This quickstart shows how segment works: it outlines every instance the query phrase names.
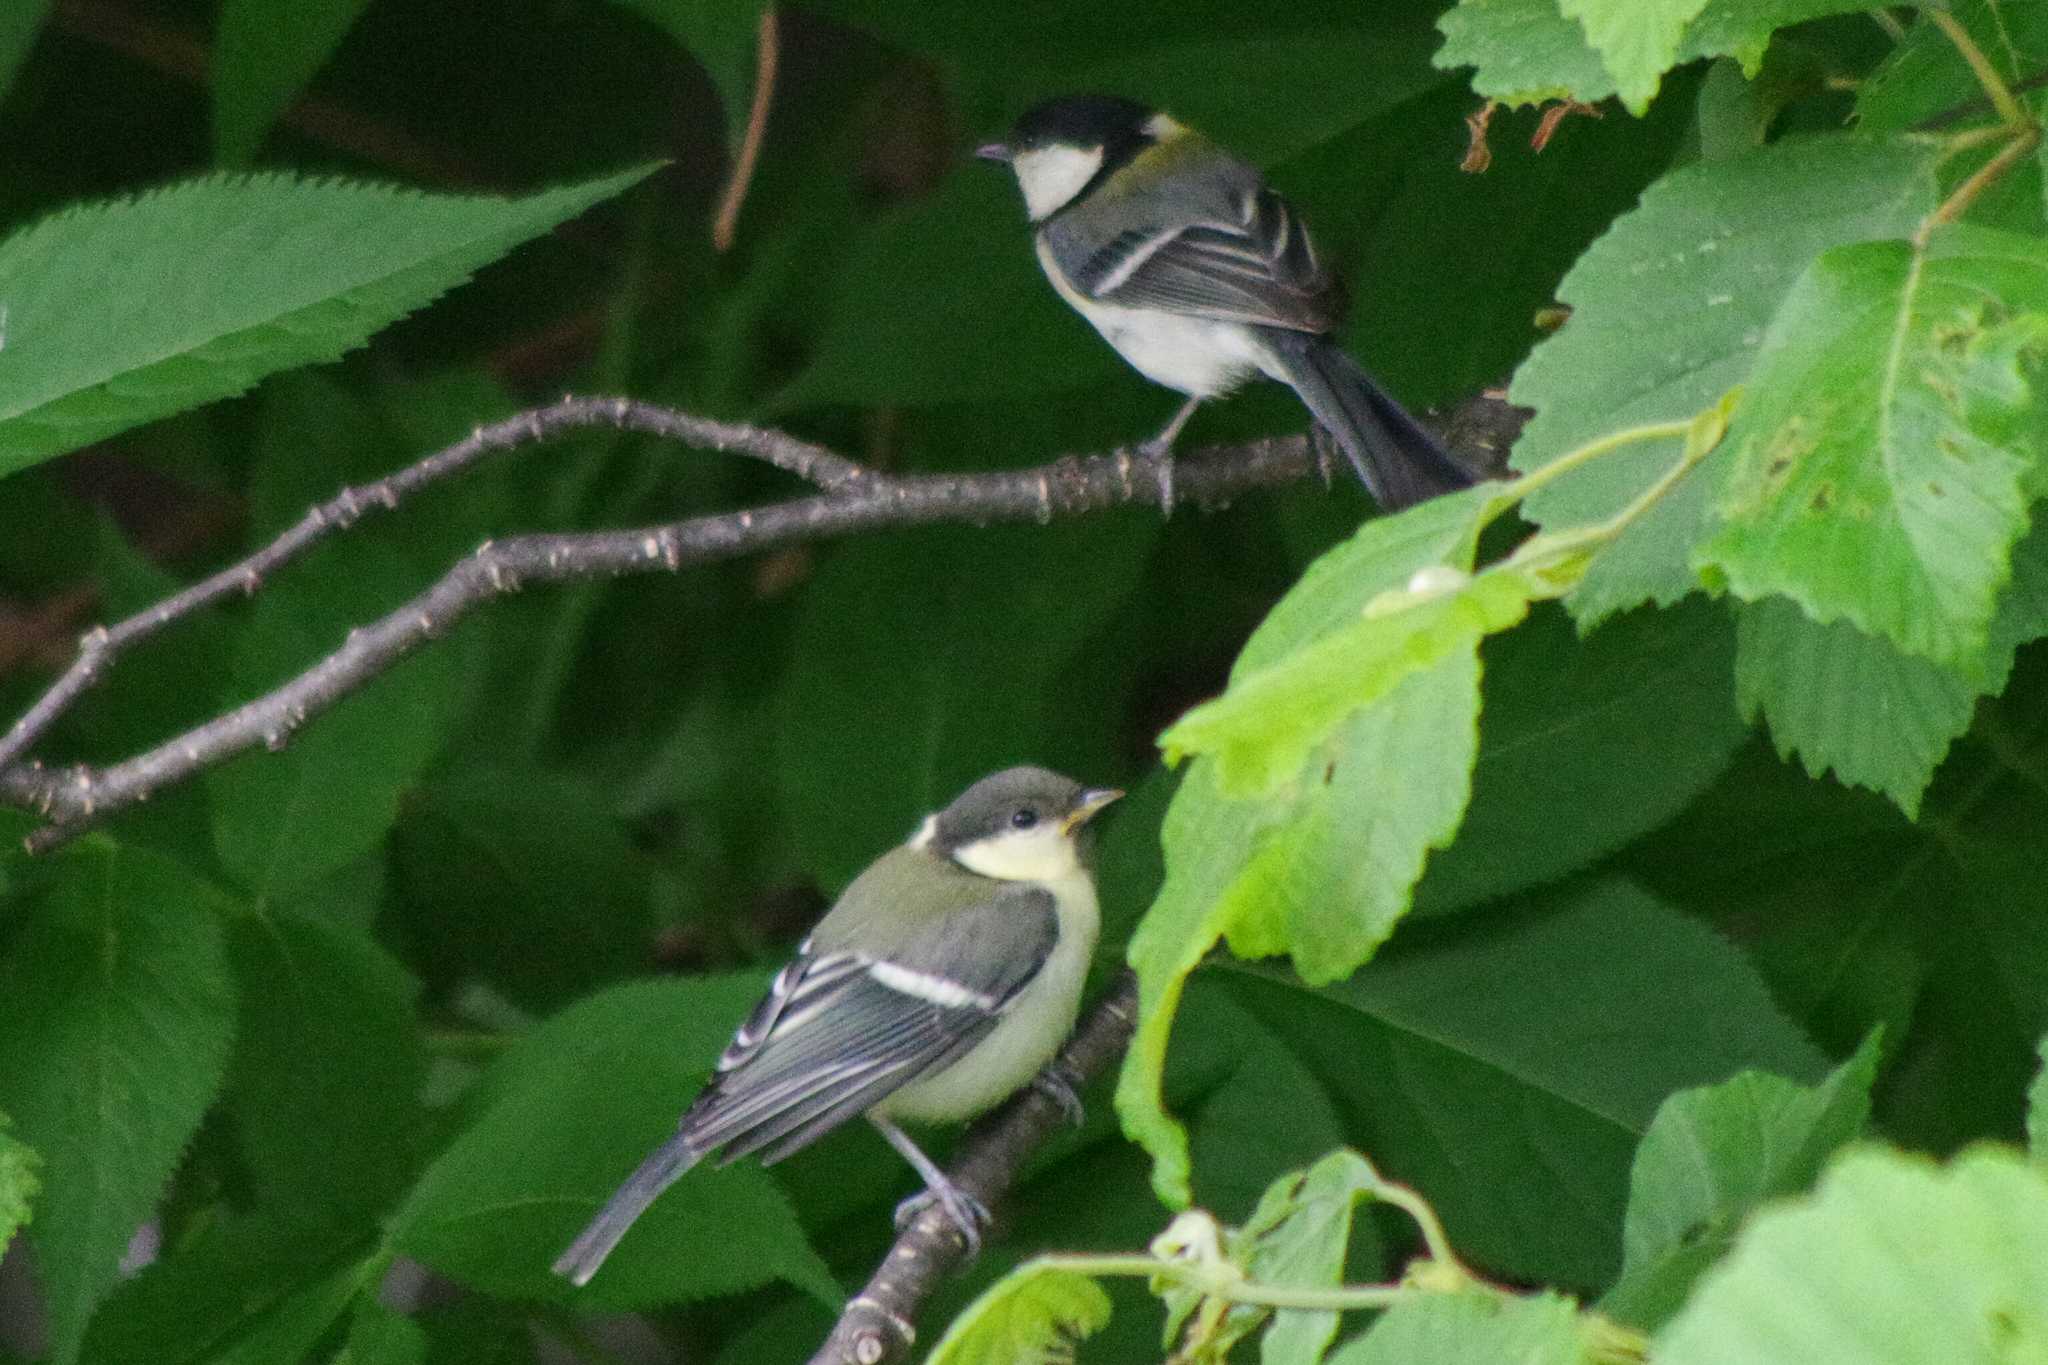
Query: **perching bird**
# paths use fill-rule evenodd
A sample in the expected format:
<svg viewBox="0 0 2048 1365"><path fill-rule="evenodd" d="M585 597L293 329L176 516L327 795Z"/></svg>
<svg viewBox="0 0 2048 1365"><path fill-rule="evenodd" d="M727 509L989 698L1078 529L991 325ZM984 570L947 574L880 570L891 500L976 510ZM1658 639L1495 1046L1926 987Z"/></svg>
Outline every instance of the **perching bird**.
<svg viewBox="0 0 2048 1365"><path fill-rule="evenodd" d="M974 1249L989 1213L924 1155L896 1122L945 1122L977 1116L1036 1078L1075 1116L1080 1102L1064 1082L1039 1076L1072 1029L1099 926L1087 823L1122 792L1082 785L1039 767L1017 767L983 778L856 878L806 939L720 1057L714 1076L679 1120L678 1131L630 1176L552 1268L578 1285L585 1284L656 1196L709 1153L728 1161L754 1152L773 1163L863 1112L924 1180L928 1191L898 1206L898 1226L936 1200Z"/></svg>
<svg viewBox="0 0 2048 1365"><path fill-rule="evenodd" d="M1123 98L1089 95L1051 99L1023 114L1006 142L981 146L976 155L1012 166L1034 229L1038 259L1054 287L1136 370L1190 398L1149 446L1163 455L1202 399L1226 394L1259 372L1289 385L1337 441L1376 500L1390 512L1475 481L1437 440L1355 363L1331 336L1344 311L1342 289L1321 263L1308 234L1289 205L1254 168L1170 117Z"/></svg>

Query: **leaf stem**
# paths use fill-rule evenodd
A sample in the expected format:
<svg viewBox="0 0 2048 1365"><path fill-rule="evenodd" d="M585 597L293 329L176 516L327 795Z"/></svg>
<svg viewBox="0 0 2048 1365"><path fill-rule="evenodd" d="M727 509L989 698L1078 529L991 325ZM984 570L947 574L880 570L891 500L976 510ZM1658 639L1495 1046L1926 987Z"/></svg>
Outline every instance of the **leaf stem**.
<svg viewBox="0 0 2048 1365"><path fill-rule="evenodd" d="M1505 486L1502 496L1511 501L1520 501L1536 490L1597 458L1629 445L1660 439L1684 437L1690 429L1692 418L1641 425L1606 434L1570 451L1538 469L1525 473Z"/></svg>
<svg viewBox="0 0 2048 1365"><path fill-rule="evenodd" d="M2015 164L2034 150L2042 140L2039 124L2027 123L2018 127L2007 144L1959 185L1939 207L1922 222L1913 239L1915 251L1924 252L1935 229L1960 217L1981 194L2005 175Z"/></svg>
<svg viewBox="0 0 2048 1365"><path fill-rule="evenodd" d="M1262 1307L1339 1311L1384 1308L1421 1293L1438 1292L1400 1284L1321 1287L1267 1285L1239 1278L1209 1267L1145 1254L1053 1254L1035 1258L1034 1265L1096 1277L1138 1277L1167 1281L1210 1298Z"/></svg>
<svg viewBox="0 0 2048 1365"><path fill-rule="evenodd" d="M2032 124L2032 119L1991 61L1977 44L1964 25L1950 11L1929 6L1923 10L1925 18L1937 26L1957 49L1971 69L2002 121L2010 128L2017 130Z"/></svg>

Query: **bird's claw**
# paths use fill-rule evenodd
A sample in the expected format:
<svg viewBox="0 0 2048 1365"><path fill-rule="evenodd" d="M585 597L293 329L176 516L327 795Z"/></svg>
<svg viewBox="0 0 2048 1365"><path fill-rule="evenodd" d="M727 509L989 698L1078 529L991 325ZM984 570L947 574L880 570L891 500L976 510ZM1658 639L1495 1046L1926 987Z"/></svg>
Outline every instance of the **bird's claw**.
<svg viewBox="0 0 2048 1365"><path fill-rule="evenodd" d="M895 1210L894 1223L899 1232L936 1203L960 1234L969 1257L979 1255L983 1232L992 1222L992 1215L981 1201L950 1181L944 1181L902 1201Z"/></svg>
<svg viewBox="0 0 2048 1365"><path fill-rule="evenodd" d="M1083 1126L1085 1111L1078 1093L1083 1080L1073 1070L1055 1061L1037 1074L1031 1082L1031 1088L1047 1096L1058 1106L1066 1120L1075 1127Z"/></svg>

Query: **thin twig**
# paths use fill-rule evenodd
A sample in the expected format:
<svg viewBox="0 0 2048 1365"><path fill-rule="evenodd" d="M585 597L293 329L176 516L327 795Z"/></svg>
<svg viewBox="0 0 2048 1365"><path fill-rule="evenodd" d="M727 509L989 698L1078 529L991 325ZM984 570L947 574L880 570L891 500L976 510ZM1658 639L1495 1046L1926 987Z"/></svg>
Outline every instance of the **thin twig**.
<svg viewBox="0 0 2048 1365"><path fill-rule="evenodd" d="M778 432L712 421L624 398L569 398L472 431L471 435L383 479L344 489L263 548L148 609L111 626L94 628L81 639L78 657L52 687L0 739L0 772L17 762L124 651L195 611L239 593L252 595L270 575L364 515L396 508L404 498L466 469L492 454L531 444L564 430L609 425L760 459L831 491L861 476L860 467L830 451Z"/></svg>
<svg viewBox="0 0 2048 1365"><path fill-rule="evenodd" d="M11 731L0 767L0 802L33 811L47 822L25 841L32 852L55 848L97 821L258 745L281 750L299 728L489 601L529 586L659 572L872 529L949 523L1044 522L1120 506L1219 505L1254 489L1280 486L1323 471L1313 442L1305 435L1212 449L1170 461L1131 453L1063 458L1037 468L973 475L885 476L781 432L710 421L629 399L567 399L493 425L378 482L343 491L258 552L115 626L87 632L78 658ZM24 756L131 645L214 602L261 588L269 574L369 511L394 508L403 497L497 452L540 439L555 430L609 423L757 458L810 480L826 492L778 504L632 530L522 536L484 544L409 602L350 633L337 650L265 694L132 757L106 765L49 768ZM1505 449L1523 418L1519 410L1482 394L1455 412L1449 428L1478 465L1488 449Z"/></svg>
<svg viewBox="0 0 2048 1365"><path fill-rule="evenodd" d="M758 21L755 76L747 124L729 178L722 192L714 220L712 237L715 250L722 253L730 249L735 238L738 217L747 196L759 158L774 97L779 61L779 20L776 8L771 5L763 8Z"/></svg>
<svg viewBox="0 0 2048 1365"><path fill-rule="evenodd" d="M829 1336L809 1365L879 1365L905 1357L915 1338L915 1316L937 1287L966 1257L960 1236L942 1212L933 1206L905 1228L864 1288L848 1302ZM1060 1107L1046 1093L1029 1088L975 1127L962 1141L948 1175L957 1184L992 1210L1013 1185L1026 1160L1048 1141L1064 1120ZM1127 1049L1137 1012L1137 979L1126 970L1081 1022L1056 1063L1085 1082L1107 1071Z"/></svg>
<svg viewBox="0 0 2048 1365"><path fill-rule="evenodd" d="M1944 9L1929 7L1925 12L1926 19L1937 26L1956 48L1971 70L2002 122L2017 129L2031 122L2029 114L2019 103L2003 76L1974 40L1960 20Z"/></svg>
<svg viewBox="0 0 2048 1365"><path fill-rule="evenodd" d="M1960 184L1937 209L1923 220L1912 240L1916 251L1925 251L1934 231L1941 226L1955 221L1985 192L2039 145L2042 136L2040 126L2030 124L2016 130L2010 141Z"/></svg>

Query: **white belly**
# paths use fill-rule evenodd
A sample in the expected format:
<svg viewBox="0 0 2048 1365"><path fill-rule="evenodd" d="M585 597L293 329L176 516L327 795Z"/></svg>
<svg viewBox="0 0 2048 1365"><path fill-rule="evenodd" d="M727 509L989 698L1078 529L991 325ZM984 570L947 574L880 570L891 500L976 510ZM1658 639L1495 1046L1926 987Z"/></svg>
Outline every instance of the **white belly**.
<svg viewBox="0 0 2048 1365"><path fill-rule="evenodd" d="M1099 919L1095 892L1087 873L1078 873L1052 889L1059 900L1060 939L1045 964L1013 1002L1003 1018L968 1056L888 1097L874 1110L885 1117L917 1123L955 1121L985 1112L1024 1086L1050 1061L1071 1032L1098 933Z"/></svg>
<svg viewBox="0 0 2048 1365"><path fill-rule="evenodd" d="M1051 261L1042 239L1037 250L1046 274L1060 295L1104 337L1128 363L1154 382L1193 396L1216 397L1233 389L1269 366L1263 351L1244 324L1152 310L1139 310L1099 302L1075 291Z"/></svg>

